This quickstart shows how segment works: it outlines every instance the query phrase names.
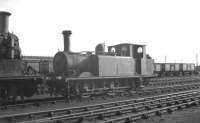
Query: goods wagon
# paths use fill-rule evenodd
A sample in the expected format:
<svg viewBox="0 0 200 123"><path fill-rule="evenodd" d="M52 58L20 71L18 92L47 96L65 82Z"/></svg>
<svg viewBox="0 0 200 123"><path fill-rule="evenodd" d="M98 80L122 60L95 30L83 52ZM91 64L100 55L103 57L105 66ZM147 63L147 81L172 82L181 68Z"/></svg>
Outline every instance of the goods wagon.
<svg viewBox="0 0 200 123"><path fill-rule="evenodd" d="M190 75L195 73L195 64L191 63L154 63L154 73L158 75L159 76L175 76L186 75Z"/></svg>

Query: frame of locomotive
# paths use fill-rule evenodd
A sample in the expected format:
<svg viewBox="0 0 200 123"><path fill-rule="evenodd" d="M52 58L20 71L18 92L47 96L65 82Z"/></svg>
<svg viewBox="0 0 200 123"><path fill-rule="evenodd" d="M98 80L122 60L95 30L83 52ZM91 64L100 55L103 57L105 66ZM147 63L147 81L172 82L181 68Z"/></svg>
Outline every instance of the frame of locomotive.
<svg viewBox="0 0 200 123"><path fill-rule="evenodd" d="M68 98L75 97L78 95L81 96L101 95L102 94L114 95L117 93L122 93L126 91L133 91L141 88L141 87L143 83L142 83L146 78L155 77L153 76L128 76L126 77L99 77L81 78L59 78L61 77L56 78L56 84L55 84L50 87L56 87L54 91Z"/></svg>

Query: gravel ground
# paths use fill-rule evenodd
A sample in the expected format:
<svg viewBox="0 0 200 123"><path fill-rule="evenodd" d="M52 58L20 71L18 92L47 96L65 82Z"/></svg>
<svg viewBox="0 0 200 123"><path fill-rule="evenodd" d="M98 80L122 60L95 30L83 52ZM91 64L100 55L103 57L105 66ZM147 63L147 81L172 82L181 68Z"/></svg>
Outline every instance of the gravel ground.
<svg viewBox="0 0 200 123"><path fill-rule="evenodd" d="M189 108L173 112L172 114L165 114L161 116L150 117L150 118L146 120L140 120L135 122L138 123L200 123L200 107L191 107L193 108Z"/></svg>

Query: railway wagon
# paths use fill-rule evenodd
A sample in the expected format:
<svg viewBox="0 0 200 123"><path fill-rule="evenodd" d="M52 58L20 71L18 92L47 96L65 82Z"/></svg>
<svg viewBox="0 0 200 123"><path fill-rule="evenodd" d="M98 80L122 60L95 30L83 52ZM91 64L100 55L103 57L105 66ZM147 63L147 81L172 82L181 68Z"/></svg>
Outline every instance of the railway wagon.
<svg viewBox="0 0 200 123"><path fill-rule="evenodd" d="M163 63L154 63L154 73L159 76L161 76L163 74L164 70L164 68Z"/></svg>
<svg viewBox="0 0 200 123"><path fill-rule="evenodd" d="M174 73L175 64L171 63L165 63L164 66L165 75L169 75Z"/></svg>
<svg viewBox="0 0 200 123"><path fill-rule="evenodd" d="M182 75L186 75L189 74L190 75L195 73L195 64L193 63L181 63L180 66L180 70Z"/></svg>
<svg viewBox="0 0 200 123"><path fill-rule="evenodd" d="M0 104L2 100L5 101L10 99L15 100L17 96L21 96L21 98L32 96L35 92L37 88L37 85L41 83L42 81L41 77L39 76L28 76L24 74L24 67L23 63L21 59L21 51L18 37L14 34L9 32L8 28L9 22L9 16L12 15L8 12L0 12Z"/></svg>
<svg viewBox="0 0 200 123"><path fill-rule="evenodd" d="M175 70L176 72L175 65L176 64L170 63L154 63L154 73L158 75L159 76L168 76L172 74L174 74Z"/></svg>
<svg viewBox="0 0 200 123"><path fill-rule="evenodd" d="M54 57L53 64L54 71L55 73L55 77L49 77L48 84L52 91L66 96L79 95L86 93L92 95L92 94L112 92L119 92L127 90L132 90L136 89L140 87L143 79L153 77L153 59L147 56L146 52L145 45L134 44L130 44L126 43L110 46L108 48L108 52L105 52L105 46L102 44L97 45L95 49L95 54L83 54L71 52L69 47L70 41L69 36L71 35L71 31L63 31L64 39L64 51L56 53Z"/></svg>
<svg viewBox="0 0 200 123"><path fill-rule="evenodd" d="M178 76L180 73L180 64L179 63L175 63L175 71L174 75Z"/></svg>

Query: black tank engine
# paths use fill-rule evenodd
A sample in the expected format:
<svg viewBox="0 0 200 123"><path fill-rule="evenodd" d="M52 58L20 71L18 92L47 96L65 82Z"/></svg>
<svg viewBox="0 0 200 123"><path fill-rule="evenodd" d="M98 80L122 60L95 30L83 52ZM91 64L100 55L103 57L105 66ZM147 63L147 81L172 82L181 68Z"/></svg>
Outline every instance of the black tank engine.
<svg viewBox="0 0 200 123"><path fill-rule="evenodd" d="M91 94L98 93L103 93L109 90L109 91L125 89L126 90L130 90L138 88L140 86L142 79L148 78L153 76L153 59L146 54L146 45L132 44L126 43L110 46L108 46L108 50L106 53L104 44L98 44L95 49L95 53L91 52L83 53L85 54L72 52L70 50L70 39L71 31L63 31L64 41L64 51L56 53L54 57L53 64L54 71L56 76L54 80L50 79L48 83L52 89L59 93L70 96L74 94L76 95L83 94L84 91Z"/></svg>

